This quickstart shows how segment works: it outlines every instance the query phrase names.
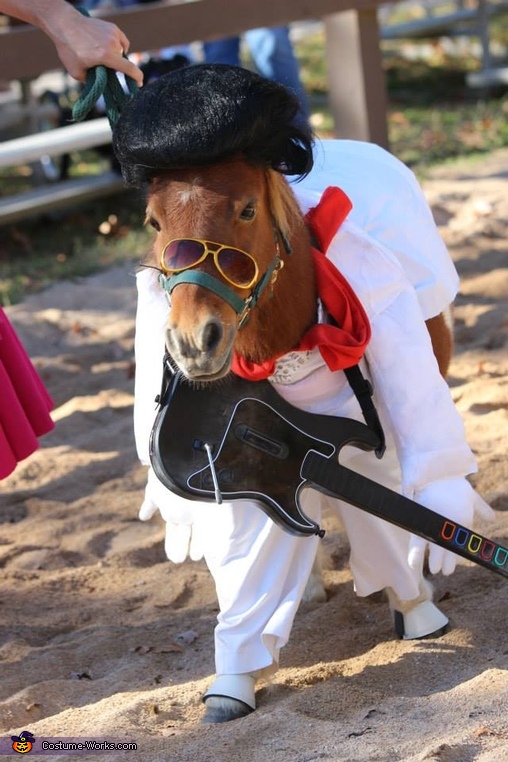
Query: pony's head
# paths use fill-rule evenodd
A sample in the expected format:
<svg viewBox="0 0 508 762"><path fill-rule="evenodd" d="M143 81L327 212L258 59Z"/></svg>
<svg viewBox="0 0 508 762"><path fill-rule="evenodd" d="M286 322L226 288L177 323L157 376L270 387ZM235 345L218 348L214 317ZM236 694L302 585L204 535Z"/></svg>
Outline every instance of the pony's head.
<svg viewBox="0 0 508 762"><path fill-rule="evenodd" d="M301 257L291 256L290 250L309 243L294 196L283 174L304 176L312 168L312 138L308 126L300 120L298 100L282 86L245 69L223 65L196 65L172 72L141 89L124 110L114 130L114 148L127 184L147 188L147 220L157 232L151 264L162 269L160 281L171 303L166 335L167 348L187 377L210 380L226 374L230 369L233 349L252 361L262 361L293 347L309 323L309 310L315 310L312 269ZM296 312L294 286L300 286L300 308ZM308 300L303 292L313 291Z"/></svg>

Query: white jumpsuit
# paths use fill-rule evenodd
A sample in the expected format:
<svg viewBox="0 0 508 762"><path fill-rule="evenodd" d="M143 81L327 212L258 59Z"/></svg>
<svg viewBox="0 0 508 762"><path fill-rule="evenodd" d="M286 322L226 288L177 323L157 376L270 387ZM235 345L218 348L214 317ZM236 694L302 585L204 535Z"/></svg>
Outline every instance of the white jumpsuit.
<svg viewBox="0 0 508 762"><path fill-rule="evenodd" d="M421 191L411 172L385 151L373 145L348 141L325 141L317 146L315 172L293 188L304 212L317 203L327 185L341 186L353 201L353 210L333 239L326 254L347 279L362 303L371 322L372 337L360 367L374 385L374 399L388 442L384 458L347 447L340 458L344 464L466 525L473 521L474 505L455 498L450 485L476 470L475 461L465 439L463 425L434 358L424 319L440 313L454 298L459 281ZM172 560L183 560L187 554L189 533L200 539L190 556L197 557L201 548L216 585L220 609L215 635L216 675L252 673L277 663L280 649L285 645L315 556L318 538L292 536L274 524L254 502L244 500L220 505L195 503L174 496L150 475L146 504L157 505L175 533L167 546ZM341 516L351 548L350 564L356 591L361 597L390 586L403 601L418 597L421 571L408 565L409 533L360 510L307 488L302 509L318 522L325 502ZM136 337L135 431L139 458L148 465L148 439L155 413L154 399L160 388L168 303L154 271L146 269L139 273ZM279 360L271 383L288 402L309 411L364 419L343 372L331 372L316 351L290 354ZM174 542L180 531L182 543Z"/></svg>

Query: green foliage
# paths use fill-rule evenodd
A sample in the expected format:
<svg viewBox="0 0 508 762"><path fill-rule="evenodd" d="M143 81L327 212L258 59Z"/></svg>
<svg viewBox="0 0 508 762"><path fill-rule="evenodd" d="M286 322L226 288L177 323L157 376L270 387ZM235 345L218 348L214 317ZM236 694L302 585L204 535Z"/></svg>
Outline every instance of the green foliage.
<svg viewBox="0 0 508 762"><path fill-rule="evenodd" d="M0 304L7 305L21 300L24 296L47 286L56 280L70 279L91 274L121 262L133 267L143 259L150 248L151 235L143 225L143 200L136 194L125 194L89 203L71 211L67 210L34 219L30 219L0 228Z"/></svg>
<svg viewBox="0 0 508 762"><path fill-rule="evenodd" d="M407 164L415 168L428 166L437 162L494 150L508 145L508 98L500 100L480 101L473 104L462 104L451 107L444 104L429 108L421 106L403 109L390 108L389 121L389 134L393 152Z"/></svg>
<svg viewBox="0 0 508 762"><path fill-rule="evenodd" d="M383 43L383 57L388 97L389 138L392 152L416 170L441 161L488 151L508 145L508 96L505 89L488 93L478 92L467 86L466 77L468 72L479 68L479 61L472 56L454 57L445 51L438 41L426 41L426 57L409 59L401 55L402 46L397 43ZM333 120L326 102L327 91L324 35L320 32L299 41L297 48L303 78L313 106L313 125L318 134L325 137L334 135ZM491 36L499 42L503 34L503 24L497 24ZM414 43L413 48L418 50L418 43Z"/></svg>

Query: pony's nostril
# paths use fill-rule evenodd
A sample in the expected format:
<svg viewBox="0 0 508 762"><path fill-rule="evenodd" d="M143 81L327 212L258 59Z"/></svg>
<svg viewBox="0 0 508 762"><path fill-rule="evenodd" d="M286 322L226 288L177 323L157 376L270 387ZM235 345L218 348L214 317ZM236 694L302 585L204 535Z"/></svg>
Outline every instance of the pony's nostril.
<svg viewBox="0 0 508 762"><path fill-rule="evenodd" d="M184 337L179 334L178 331L172 330L166 330L166 347L170 354L180 356L187 359L192 359L198 356L200 350L196 348L195 344L190 342Z"/></svg>
<svg viewBox="0 0 508 762"><path fill-rule="evenodd" d="M201 337L201 342L202 350L209 352L214 350L220 342L223 336L223 329L220 323L216 321L210 321L204 326Z"/></svg>

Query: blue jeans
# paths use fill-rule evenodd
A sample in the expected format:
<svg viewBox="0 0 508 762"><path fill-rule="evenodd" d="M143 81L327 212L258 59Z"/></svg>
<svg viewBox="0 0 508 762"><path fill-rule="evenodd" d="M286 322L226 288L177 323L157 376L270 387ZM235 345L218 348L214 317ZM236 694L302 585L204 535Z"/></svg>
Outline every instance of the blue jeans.
<svg viewBox="0 0 508 762"><path fill-rule="evenodd" d="M287 26L268 28L259 28L247 31L244 35L246 43L259 74L282 84L292 91L299 98L302 113L308 118L309 110L307 96L300 79L298 61L294 53ZM233 37L203 43L204 60L208 63L223 63L240 66L240 37Z"/></svg>

